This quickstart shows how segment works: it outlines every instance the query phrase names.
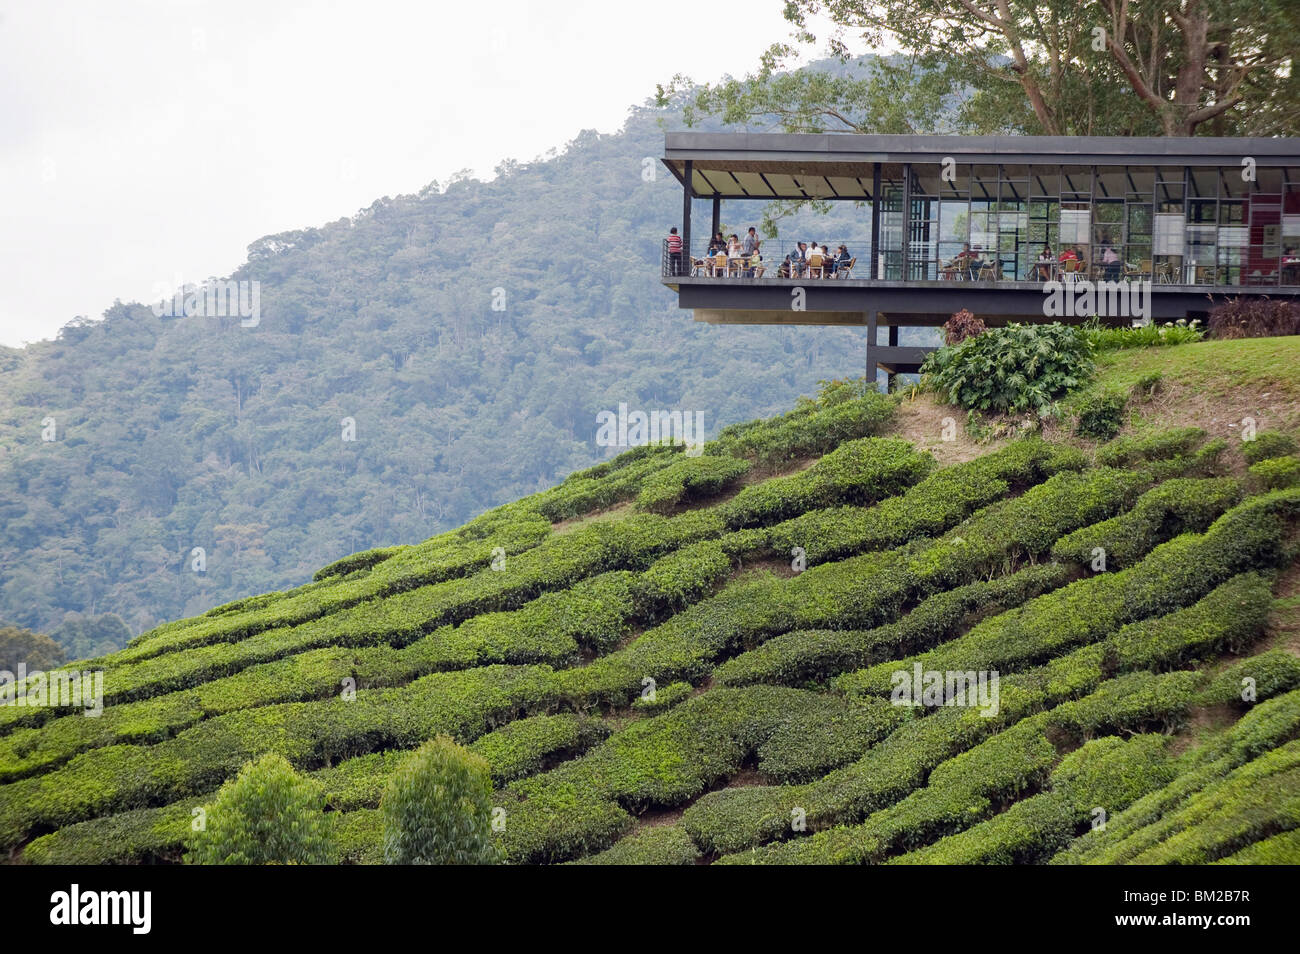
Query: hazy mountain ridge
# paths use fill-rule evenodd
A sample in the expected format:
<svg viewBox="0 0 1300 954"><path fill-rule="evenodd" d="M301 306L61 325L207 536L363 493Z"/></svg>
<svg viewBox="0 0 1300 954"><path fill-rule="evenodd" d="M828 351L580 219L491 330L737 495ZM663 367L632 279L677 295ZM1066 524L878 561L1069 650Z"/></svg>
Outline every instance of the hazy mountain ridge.
<svg viewBox="0 0 1300 954"><path fill-rule="evenodd" d="M307 580L314 569L344 554L371 546L424 539L492 505L532 492L606 455L594 444L596 412L627 402L634 407L703 410L710 435L727 422L774 414L823 378L861 373L862 333L843 329L713 328L694 324L658 283L659 239L680 217L680 188L656 162L653 182L643 178L644 158L658 156L672 115L638 107L618 135L581 134L553 159L502 164L494 181L461 180L411 196L381 199L351 219L259 239L233 279L261 282L261 322L246 329L235 319L157 317L147 305L115 303L101 322L74 321L53 341L0 351L0 619L50 630L69 612L120 614L134 631L237 597ZM342 419L355 420L356 442L342 440ZM192 570L194 547L204 548L205 570ZM57 441L41 440L48 418L55 419Z"/></svg>

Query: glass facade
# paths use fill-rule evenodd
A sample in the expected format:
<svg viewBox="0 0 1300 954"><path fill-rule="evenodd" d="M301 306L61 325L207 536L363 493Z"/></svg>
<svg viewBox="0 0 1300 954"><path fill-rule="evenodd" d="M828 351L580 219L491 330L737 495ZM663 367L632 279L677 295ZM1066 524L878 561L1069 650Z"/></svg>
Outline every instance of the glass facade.
<svg viewBox="0 0 1300 954"><path fill-rule="evenodd" d="M1251 286L1300 285L1300 167L1243 167L1111 166L952 163L894 166L898 176L882 179L880 247L884 279L924 280L1042 281L1047 278L1146 279L1159 283ZM906 205L906 244L901 213Z"/></svg>

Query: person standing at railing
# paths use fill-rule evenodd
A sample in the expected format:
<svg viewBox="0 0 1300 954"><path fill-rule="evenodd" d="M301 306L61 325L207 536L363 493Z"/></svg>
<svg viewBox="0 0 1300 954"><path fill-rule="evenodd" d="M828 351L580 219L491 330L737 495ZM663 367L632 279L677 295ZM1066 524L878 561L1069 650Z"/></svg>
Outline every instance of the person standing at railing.
<svg viewBox="0 0 1300 954"><path fill-rule="evenodd" d="M1107 244L1104 248L1102 255L1102 261L1105 281L1115 281L1119 278L1120 272L1120 258L1118 254L1111 245Z"/></svg>
<svg viewBox="0 0 1300 954"><path fill-rule="evenodd" d="M672 227L666 240L669 262L670 275L677 276L682 275L682 259L683 243L676 227Z"/></svg>
<svg viewBox="0 0 1300 954"><path fill-rule="evenodd" d="M756 231L755 227L750 227L742 243L742 253L747 257L753 254L758 248L760 243Z"/></svg>

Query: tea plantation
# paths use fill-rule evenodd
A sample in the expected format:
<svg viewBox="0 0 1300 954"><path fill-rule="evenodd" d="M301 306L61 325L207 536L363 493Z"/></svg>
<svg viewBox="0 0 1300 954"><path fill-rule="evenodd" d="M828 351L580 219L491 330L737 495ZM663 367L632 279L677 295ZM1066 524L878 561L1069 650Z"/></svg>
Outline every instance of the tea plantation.
<svg viewBox="0 0 1300 954"><path fill-rule="evenodd" d="M181 860L194 811L251 760L272 752L323 785L335 852L344 864L383 861L380 795L406 753L438 734L450 734L491 766L498 845L509 863L677 864L712 863L1067 864L1300 863L1300 660L1296 638L1300 497L1293 466L1245 467L1240 439L1187 426L1151 429L1098 446L1025 437L947 467L895 434L896 399L837 384L782 417L729 428L695 457L671 447L640 447L421 544L359 553L323 569L305 586L239 601L144 633L123 650L68 670L104 669L104 714L92 719L71 708L0 706L0 845L13 863L170 863ZM934 697L898 705L899 675L947 674ZM963 705L951 674L994 674L994 697ZM1251 456L1283 461L1295 444L1266 436Z"/></svg>

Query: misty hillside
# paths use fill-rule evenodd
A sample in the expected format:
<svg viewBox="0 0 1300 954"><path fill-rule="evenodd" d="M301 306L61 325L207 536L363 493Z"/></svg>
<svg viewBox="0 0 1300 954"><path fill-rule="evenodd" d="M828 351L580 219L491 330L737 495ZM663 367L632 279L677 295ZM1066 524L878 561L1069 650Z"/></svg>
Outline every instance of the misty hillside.
<svg viewBox="0 0 1300 954"><path fill-rule="evenodd" d="M773 414L824 379L862 373L863 334L849 329L713 328L693 323L658 280L660 238L680 217L680 188L655 161L653 182L643 178L644 159L661 154L663 130L680 124L664 112L639 107L618 135L583 134L551 158L529 163L503 163L495 180L432 184L417 195L382 199L350 219L256 240L235 279L261 282L261 323L246 328L236 319L156 317L148 304L114 304L101 320L72 322L52 341L0 351L0 620L50 632L70 614L118 614L133 632L243 595L305 582L316 568L358 549L423 540L495 505L538 490L609 454L595 444L597 412L619 406L703 411L708 435L729 423ZM818 230L852 239L854 209L846 208ZM343 418L355 421L355 441L343 441ZM75 650L84 656L112 648L91 643ZM194 570L195 547L204 549L205 569ZM52 417L56 441L41 439Z"/></svg>

